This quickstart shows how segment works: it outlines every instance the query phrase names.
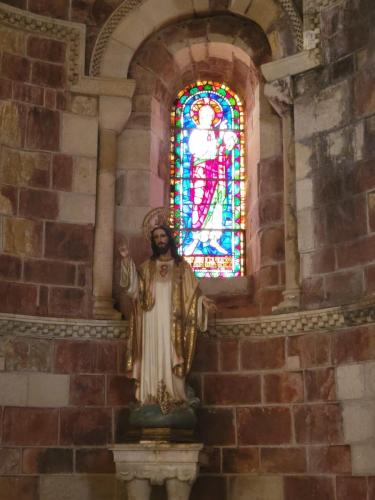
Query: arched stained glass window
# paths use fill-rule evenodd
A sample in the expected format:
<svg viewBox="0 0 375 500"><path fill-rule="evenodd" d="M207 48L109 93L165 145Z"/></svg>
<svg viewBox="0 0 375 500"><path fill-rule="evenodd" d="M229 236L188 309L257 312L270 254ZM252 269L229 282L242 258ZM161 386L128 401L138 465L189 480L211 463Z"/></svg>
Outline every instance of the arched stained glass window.
<svg viewBox="0 0 375 500"><path fill-rule="evenodd" d="M196 275L200 277L235 277L244 275L244 120L242 104L237 95L223 83L207 81L199 81L179 92L171 114L172 128L171 151L171 193L170 204L180 252L192 266Z"/></svg>

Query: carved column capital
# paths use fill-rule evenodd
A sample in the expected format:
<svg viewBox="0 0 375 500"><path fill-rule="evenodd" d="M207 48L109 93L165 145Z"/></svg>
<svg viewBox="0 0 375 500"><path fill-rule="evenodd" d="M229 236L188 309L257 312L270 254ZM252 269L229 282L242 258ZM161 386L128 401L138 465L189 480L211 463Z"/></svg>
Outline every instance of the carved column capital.
<svg viewBox="0 0 375 500"><path fill-rule="evenodd" d="M112 131L117 134L121 133L129 118L131 112L132 102L130 97L112 96L101 95L99 99L99 127L101 130Z"/></svg>
<svg viewBox="0 0 375 500"><path fill-rule="evenodd" d="M276 112L281 117L286 114L292 112L293 100L294 100L292 82L291 76L276 80L265 84L264 91L265 95Z"/></svg>

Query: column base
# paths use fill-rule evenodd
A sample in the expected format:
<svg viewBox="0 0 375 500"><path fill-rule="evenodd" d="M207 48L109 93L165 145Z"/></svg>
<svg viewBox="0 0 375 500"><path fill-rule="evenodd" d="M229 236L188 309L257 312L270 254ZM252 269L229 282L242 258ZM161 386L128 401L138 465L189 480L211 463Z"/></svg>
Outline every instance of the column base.
<svg viewBox="0 0 375 500"><path fill-rule="evenodd" d="M198 460L199 452L204 446L200 443L187 443L183 444L159 442L142 442L133 444L117 444L110 448L113 452L117 478L126 483L129 496L137 492L139 500L148 500L151 492L151 485L161 485L165 482L169 500L188 500L191 488L197 476L198 470Z"/></svg>
<svg viewBox="0 0 375 500"><path fill-rule="evenodd" d="M296 289L285 290L283 293L284 300L279 304L272 308L272 314L278 314L287 313L299 310L301 306L301 292L299 288L294 288Z"/></svg>
<svg viewBox="0 0 375 500"><path fill-rule="evenodd" d="M94 295L93 302L93 317L96 319L119 320L122 318L122 313L113 307L114 302L112 298L104 297L95 297Z"/></svg>

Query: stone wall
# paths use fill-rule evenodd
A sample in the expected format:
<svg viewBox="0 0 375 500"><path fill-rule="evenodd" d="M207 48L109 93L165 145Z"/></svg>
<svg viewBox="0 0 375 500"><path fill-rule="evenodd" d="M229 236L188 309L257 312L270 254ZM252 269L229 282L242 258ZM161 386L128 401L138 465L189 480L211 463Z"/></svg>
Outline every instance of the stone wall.
<svg viewBox="0 0 375 500"><path fill-rule="evenodd" d="M62 25L54 31L47 26L32 24L29 29L19 21L13 28L6 19L0 30L1 73L0 88L0 234L0 311L38 315L86 317L90 314L91 280L91 266L93 247L93 227L95 220L97 133L97 98L67 92L69 72L72 53L63 34L66 27Z"/></svg>
<svg viewBox="0 0 375 500"><path fill-rule="evenodd" d="M372 500L375 494L374 439L375 411L374 390L375 330L372 326L352 328L331 332L323 331L300 335L215 340L202 338L199 346L192 379L204 403L199 422L201 435L207 446L200 477L192 495L194 499L246 500L253 496L259 500L311 500L319 498L326 500Z"/></svg>
<svg viewBox="0 0 375 500"><path fill-rule="evenodd" d="M335 310L329 312L323 328L318 319L297 314L289 319L296 327L289 335L286 315L275 316L272 323L265 318L259 328L250 332L229 321L211 325L211 336L200 337L190 381L202 400L197 438L205 443L205 447L200 459L201 471L192 493L193 500L301 500L374 500L375 496L375 332L373 305L352 316L341 316L342 312ZM6 500L108 500L126 498L121 485L115 479L112 455L107 449L108 444L125 441L128 406L133 399L133 385L124 375L125 331L121 323L73 321L54 325L41 319L31 327L25 320L1 317L0 369L0 496ZM152 499L165 500L163 488L156 488ZM358 326L348 326L357 318Z"/></svg>
<svg viewBox="0 0 375 500"><path fill-rule="evenodd" d="M122 429L118 424L119 417L124 417L125 408L132 399L132 384L124 375L124 340L118 339L106 340L72 339L71 332L95 331L103 333L103 326L93 322L87 325L79 324L61 325L56 327L54 338L49 335L30 336L4 335L0 340L0 440L0 499L38 500L58 498L85 499L122 499L120 486L115 480L112 453L107 450L106 444L121 440ZM40 332L41 328L34 323L34 328ZM44 331L53 326L45 324ZM7 328L2 322L2 333ZM17 331L23 330L20 323Z"/></svg>
<svg viewBox="0 0 375 500"><path fill-rule="evenodd" d="M374 58L373 25L375 12L373 2L343 1L334 5L322 3L321 18L322 47L325 63L323 67L304 74L296 79L295 119L296 123L297 189L299 235L299 245L301 256L304 306L331 305L353 301L362 295L374 293L375 257L374 189L375 184L374 147Z"/></svg>

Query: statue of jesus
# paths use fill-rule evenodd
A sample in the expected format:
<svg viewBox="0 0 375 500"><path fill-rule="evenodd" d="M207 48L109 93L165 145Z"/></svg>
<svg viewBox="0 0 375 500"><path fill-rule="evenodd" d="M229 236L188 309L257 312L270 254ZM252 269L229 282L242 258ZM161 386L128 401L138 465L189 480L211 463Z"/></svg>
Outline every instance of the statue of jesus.
<svg viewBox="0 0 375 500"><path fill-rule="evenodd" d="M136 382L136 399L143 405L158 405L164 415L177 407L187 403L187 397L185 385L185 378L191 368L198 330L205 330L207 326L207 312L216 309L214 302L200 294L198 282L189 264L178 254L175 242L170 229L165 225L157 225L150 230L152 253L151 258L144 262L137 270L126 245L122 245L119 250L122 258L120 284L133 301L133 311L131 322L131 345L127 357L127 368Z"/></svg>

